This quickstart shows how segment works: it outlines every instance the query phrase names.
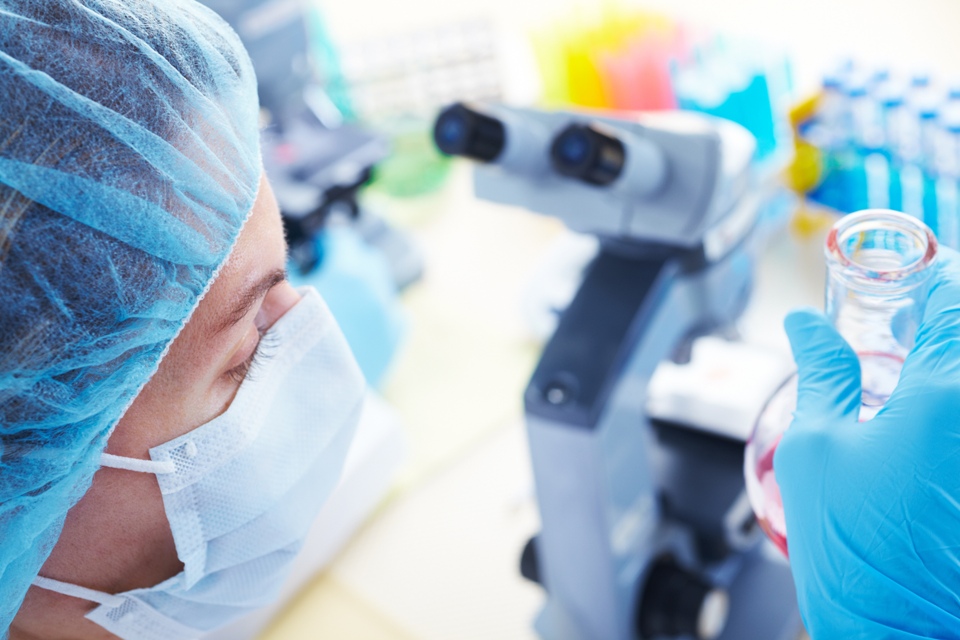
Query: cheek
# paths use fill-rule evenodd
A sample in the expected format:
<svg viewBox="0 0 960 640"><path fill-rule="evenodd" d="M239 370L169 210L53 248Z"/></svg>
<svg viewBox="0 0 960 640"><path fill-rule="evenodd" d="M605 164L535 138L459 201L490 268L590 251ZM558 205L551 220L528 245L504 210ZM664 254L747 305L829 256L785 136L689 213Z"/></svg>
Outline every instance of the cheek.
<svg viewBox="0 0 960 640"><path fill-rule="evenodd" d="M118 424L108 443L108 452L119 455L146 459L150 448L171 440L203 424L222 412L229 403L235 390L236 383L223 381L220 374L225 371L228 358L236 357L242 360L241 341L235 337L236 351L226 355L222 349L216 350L183 342L176 344L153 377L142 390ZM251 335L242 341L252 340L252 348L256 347L257 333L255 328L250 328Z"/></svg>
<svg viewBox="0 0 960 640"><path fill-rule="evenodd" d="M44 566L42 575L113 593L153 586L176 574L182 569L167 519L159 487L153 475L102 468L96 475L89 491L68 513L60 539Z"/></svg>

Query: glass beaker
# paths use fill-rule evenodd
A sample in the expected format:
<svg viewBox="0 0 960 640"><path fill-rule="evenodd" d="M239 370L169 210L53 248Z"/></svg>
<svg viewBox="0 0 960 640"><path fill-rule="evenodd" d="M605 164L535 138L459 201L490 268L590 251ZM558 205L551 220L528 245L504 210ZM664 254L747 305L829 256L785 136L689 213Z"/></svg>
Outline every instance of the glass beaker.
<svg viewBox="0 0 960 640"><path fill-rule="evenodd" d="M913 346L927 297L929 280L937 251L937 242L931 230L920 219L898 212L880 209L857 212L840 219L829 232L825 248L827 271L825 314L857 354L861 365L862 402L859 420L865 421L873 418L890 396L896 386L905 357ZM773 470L774 453L782 435L792 421L797 399L797 378L795 373L775 393L761 412L745 450L745 474L748 496L761 527L778 547L787 555L787 534L781 496Z"/></svg>

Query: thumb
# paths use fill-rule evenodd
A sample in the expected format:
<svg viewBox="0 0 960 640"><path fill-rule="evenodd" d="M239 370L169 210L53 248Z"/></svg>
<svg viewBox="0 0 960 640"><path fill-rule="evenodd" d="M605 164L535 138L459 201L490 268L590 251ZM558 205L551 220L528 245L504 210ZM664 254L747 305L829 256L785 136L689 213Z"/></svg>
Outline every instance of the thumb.
<svg viewBox="0 0 960 640"><path fill-rule="evenodd" d="M861 382L859 361L855 352L821 313L812 309L802 309L790 313L786 318L784 324L798 368L798 392L796 417L827 416L837 418L849 416L858 416L861 403ZM821 424L820 420L812 424Z"/></svg>

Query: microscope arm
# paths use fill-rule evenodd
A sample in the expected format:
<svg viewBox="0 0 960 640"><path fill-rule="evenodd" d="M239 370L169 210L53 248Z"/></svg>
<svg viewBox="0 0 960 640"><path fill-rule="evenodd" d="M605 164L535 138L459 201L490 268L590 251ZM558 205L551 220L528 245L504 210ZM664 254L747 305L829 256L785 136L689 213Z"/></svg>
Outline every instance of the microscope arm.
<svg viewBox="0 0 960 640"><path fill-rule="evenodd" d="M692 543L682 544L684 536L666 526L660 512L657 484L649 464L652 434L644 410L647 385L658 363L667 358L688 335L731 323L741 313L750 284L750 259L744 252L735 252L714 265L698 265L695 251L664 250L627 255L607 244L593 262L574 301L565 312L526 391L525 402L532 457L543 526L537 541L538 570L552 605L538 625L578 627L579 633L561 637L627 639L635 637L638 590L623 585L643 584L641 573L653 566L658 556L669 555L692 564ZM542 628L543 637L558 637L555 632ZM696 613L680 613L681 617L697 619ZM691 578L690 589L699 588Z"/></svg>

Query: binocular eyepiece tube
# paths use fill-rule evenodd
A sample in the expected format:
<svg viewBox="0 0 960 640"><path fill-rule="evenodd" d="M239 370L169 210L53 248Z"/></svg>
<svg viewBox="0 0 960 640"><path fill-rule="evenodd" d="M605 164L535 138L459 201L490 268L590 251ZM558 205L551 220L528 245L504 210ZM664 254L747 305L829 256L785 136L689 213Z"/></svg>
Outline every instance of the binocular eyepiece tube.
<svg viewBox="0 0 960 640"><path fill-rule="evenodd" d="M619 190L635 197L651 197L663 186L667 177L667 162L663 151L653 142L628 131L597 123L570 123L550 137L550 133L539 121L521 117L502 109L469 106L463 103L455 103L441 112L435 123L433 133L436 145L444 154L467 157L477 161L500 165L528 173L546 173L552 170L556 174L591 185Z"/></svg>
<svg viewBox="0 0 960 640"><path fill-rule="evenodd" d="M442 111L437 118L434 128L434 140L440 151L449 155L459 155L481 162L499 165L514 171L530 175L541 175L549 171L549 163L546 150L549 143L549 131L538 121L520 116L504 108L468 105L463 103L456 103Z"/></svg>
<svg viewBox="0 0 960 640"><path fill-rule="evenodd" d="M467 106L462 103L455 103L441 112L436 120L433 132L435 144L443 154L462 156L483 162L492 162L500 156L506 144L506 131L503 122L499 119Z"/></svg>
<svg viewBox="0 0 960 640"><path fill-rule="evenodd" d="M658 146L650 141L626 132L615 131L602 125L572 123L556 135L551 146L550 155L553 169L560 175L580 180L588 184L624 189L634 195L643 197L655 194L665 182L667 167L665 156Z"/></svg>

